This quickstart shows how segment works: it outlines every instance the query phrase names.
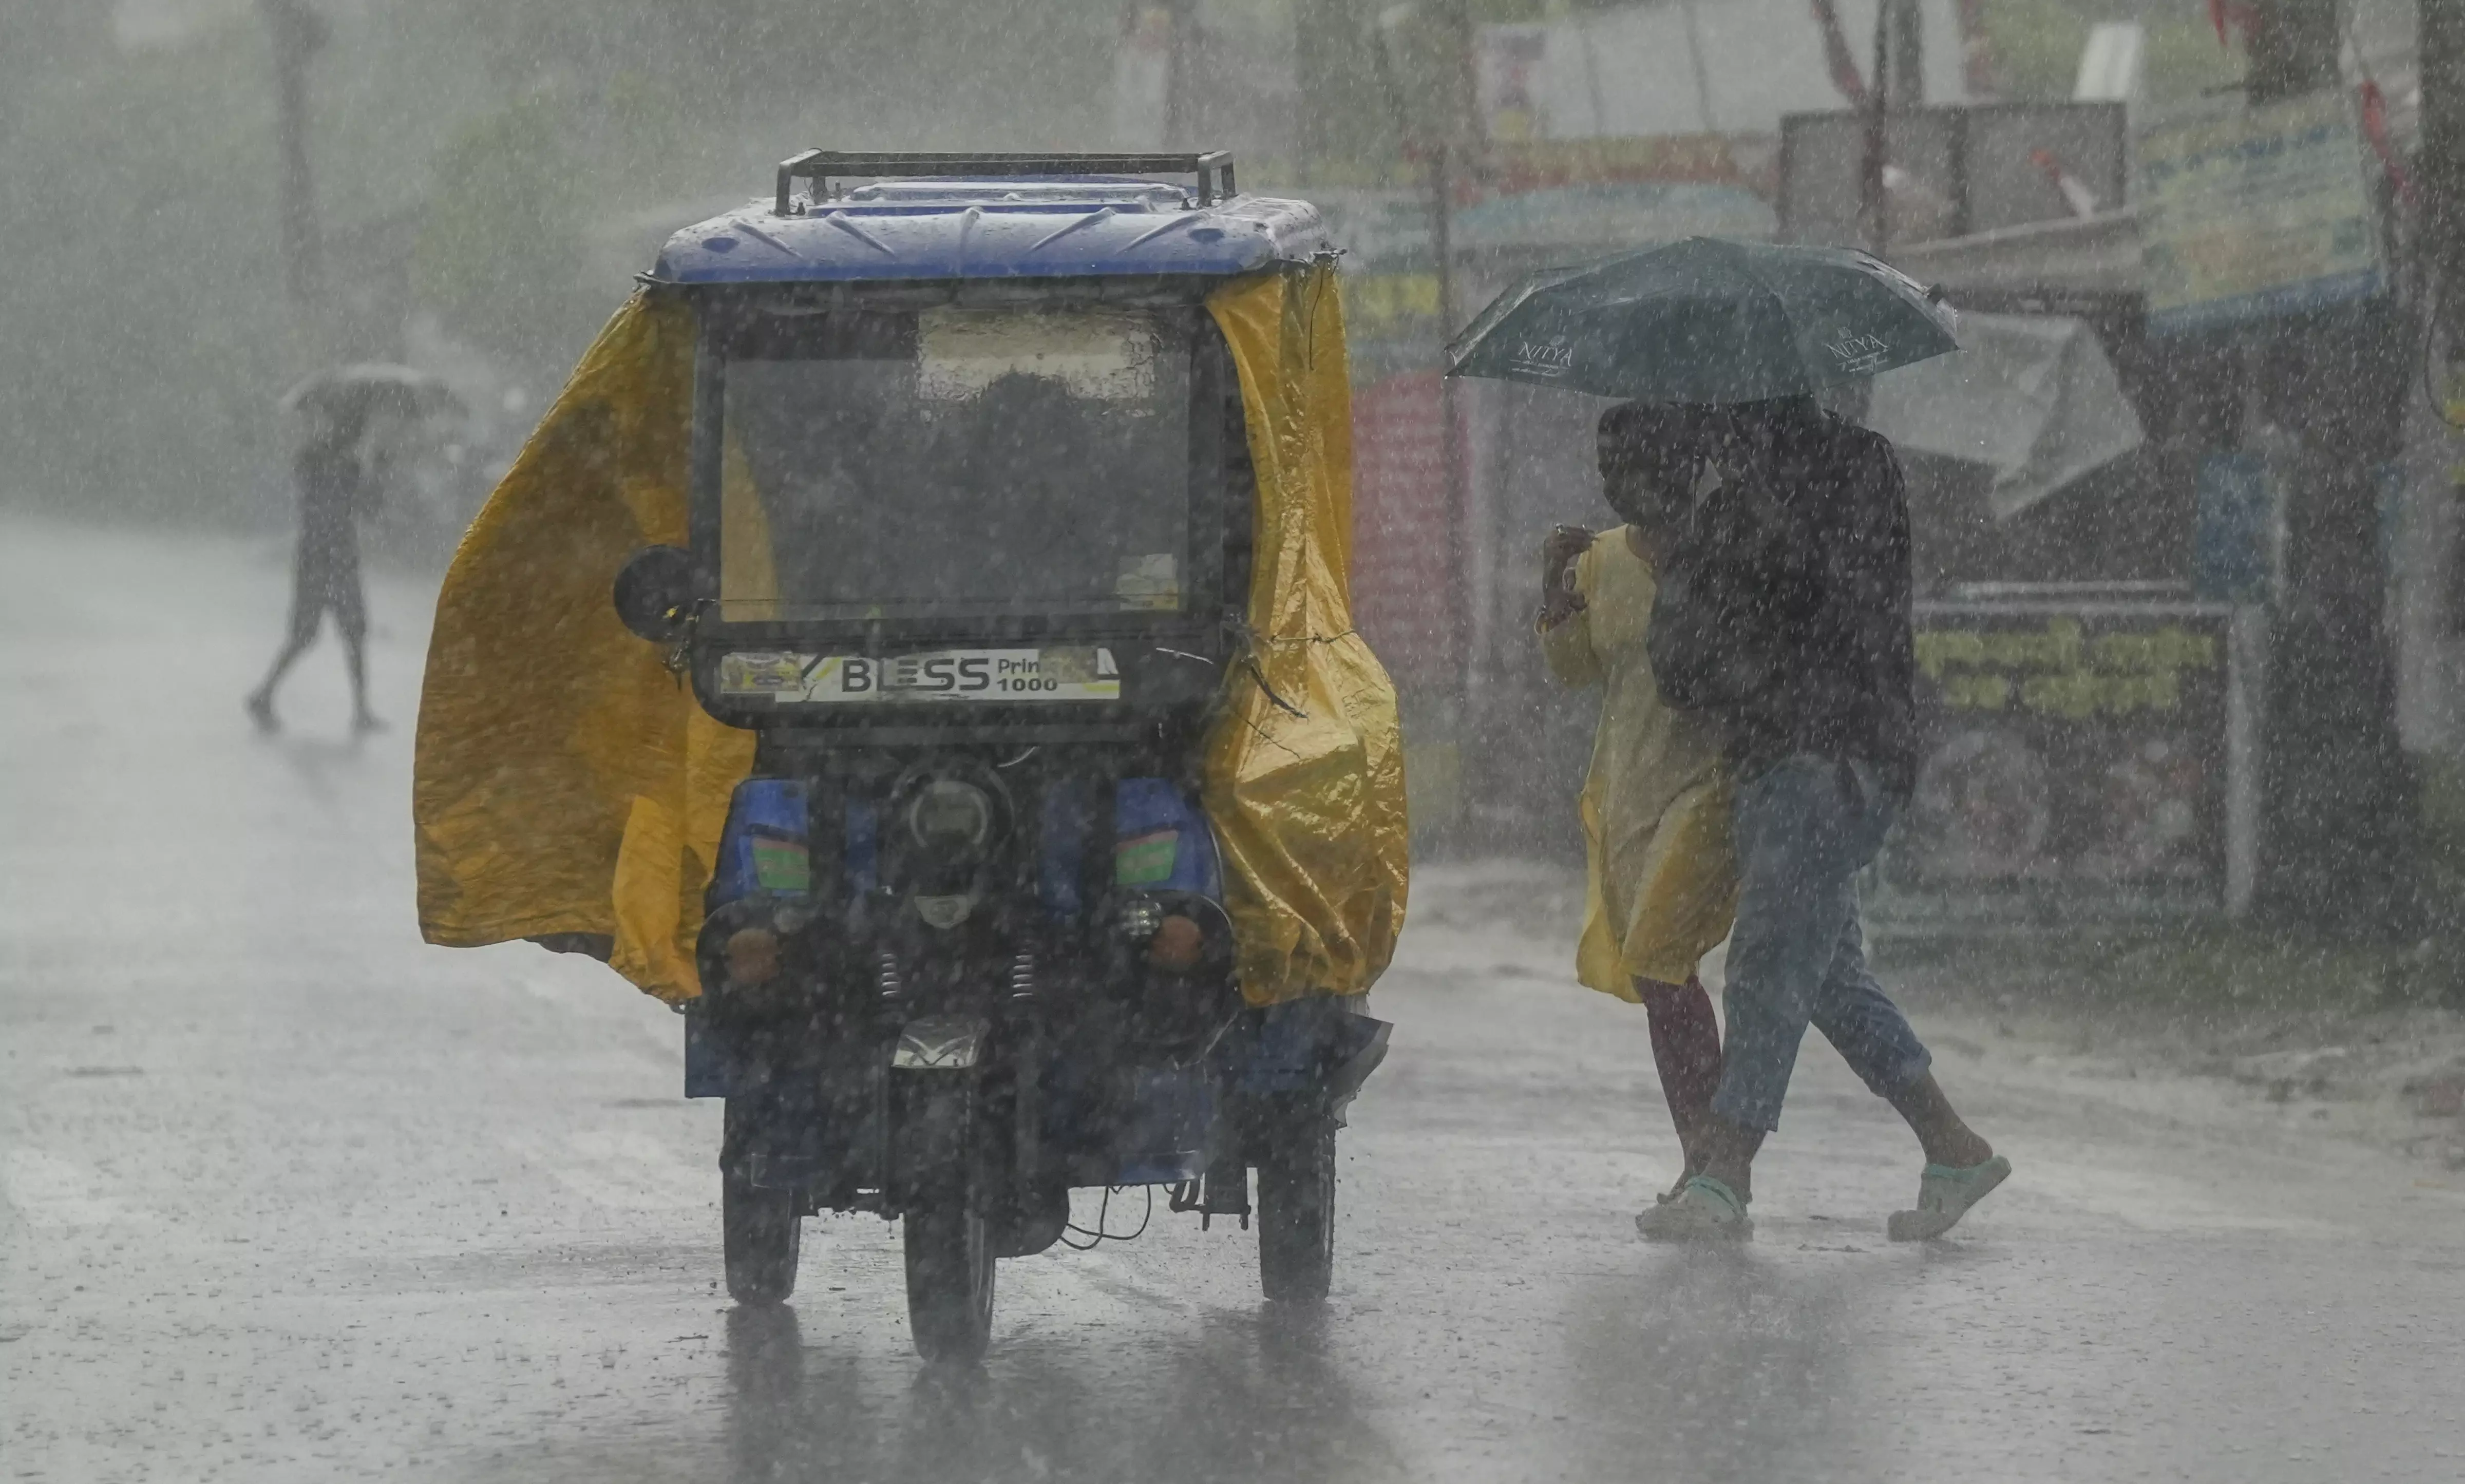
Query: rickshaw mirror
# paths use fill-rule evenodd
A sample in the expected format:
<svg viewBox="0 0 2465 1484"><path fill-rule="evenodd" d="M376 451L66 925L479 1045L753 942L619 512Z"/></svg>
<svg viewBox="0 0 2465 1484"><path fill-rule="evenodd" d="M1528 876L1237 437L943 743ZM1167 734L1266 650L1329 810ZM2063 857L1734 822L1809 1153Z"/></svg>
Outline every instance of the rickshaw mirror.
<svg viewBox="0 0 2465 1484"><path fill-rule="evenodd" d="M640 638L656 643L671 643L683 634L694 596L694 561L690 552L673 545L645 546L630 557L614 580L612 597L617 615L628 630Z"/></svg>

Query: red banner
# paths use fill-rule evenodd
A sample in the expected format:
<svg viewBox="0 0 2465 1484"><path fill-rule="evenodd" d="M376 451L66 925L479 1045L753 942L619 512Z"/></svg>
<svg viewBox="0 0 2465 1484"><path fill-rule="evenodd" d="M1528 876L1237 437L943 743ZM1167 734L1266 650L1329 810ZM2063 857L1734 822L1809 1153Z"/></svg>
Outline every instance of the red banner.
<svg viewBox="0 0 2465 1484"><path fill-rule="evenodd" d="M1441 678L1461 667L1462 584L1455 556L1457 514L1452 507L1447 473L1442 379L1438 372L1402 373L1354 390L1354 540L1351 585L1356 622L1391 673L1400 677Z"/></svg>

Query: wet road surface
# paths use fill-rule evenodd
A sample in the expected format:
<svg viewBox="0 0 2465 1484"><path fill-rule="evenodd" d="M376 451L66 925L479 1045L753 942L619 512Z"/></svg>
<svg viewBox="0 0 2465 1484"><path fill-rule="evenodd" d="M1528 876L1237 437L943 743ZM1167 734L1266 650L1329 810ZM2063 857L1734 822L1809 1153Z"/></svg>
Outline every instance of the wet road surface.
<svg viewBox="0 0 2465 1484"><path fill-rule="evenodd" d="M980 1377L928 1375L907 1348L895 1228L869 1217L811 1222L792 1310L737 1312L718 1290L717 1105L681 1100L678 1020L596 965L516 946L468 953L423 947L411 920L407 773L424 616L415 586L378 584L375 666L389 734L351 742L336 652L320 648L296 673L280 738L251 736L238 703L278 636L285 572L272 546L114 538L14 521L0 526L0 588L13 597L0 680L0 1478L57 1480L1177 1480L2458 1479L2465 1463L2465 1191L2457 1181L2268 1122L2198 1085L2099 1078L1954 1018L1931 1018L1943 1079L2019 1173L1953 1241L1910 1249L1883 1241L1882 1217L1914 1192L1915 1148L1817 1042L1758 1178L1760 1240L1739 1252L1647 1250L1631 1219L1675 1163L1639 1012L1568 985L1565 951L1449 914L1443 871L1375 1007L1399 1029L1343 1144L1337 1297L1314 1322L1262 1314L1250 1236L1160 1212L1141 1241L1003 1264L993 1353Z"/></svg>

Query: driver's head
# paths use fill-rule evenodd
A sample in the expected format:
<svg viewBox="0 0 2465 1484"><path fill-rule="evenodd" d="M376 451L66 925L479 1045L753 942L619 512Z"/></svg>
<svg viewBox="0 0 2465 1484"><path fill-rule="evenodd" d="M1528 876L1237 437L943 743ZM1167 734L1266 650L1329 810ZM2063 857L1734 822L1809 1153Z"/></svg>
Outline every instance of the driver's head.
<svg viewBox="0 0 2465 1484"><path fill-rule="evenodd" d="M978 454L995 469L1010 461L1030 457L1045 459L1073 456L1078 452L1067 445L1081 423L1081 412L1067 384L1059 378L1015 371L993 377L981 393L974 420Z"/></svg>
<svg viewBox="0 0 2465 1484"><path fill-rule="evenodd" d="M1605 411L1598 424L1598 456L1606 500L1623 521L1651 532L1667 532L1682 522L1691 502L1703 454L1700 421L1692 409L1630 402Z"/></svg>

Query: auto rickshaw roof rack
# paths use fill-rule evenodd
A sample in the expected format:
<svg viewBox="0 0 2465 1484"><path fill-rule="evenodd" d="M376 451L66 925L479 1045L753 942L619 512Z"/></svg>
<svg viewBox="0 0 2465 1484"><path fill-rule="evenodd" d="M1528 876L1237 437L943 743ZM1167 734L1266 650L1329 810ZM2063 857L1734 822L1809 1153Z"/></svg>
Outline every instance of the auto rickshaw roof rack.
<svg viewBox="0 0 2465 1484"><path fill-rule="evenodd" d="M851 152L812 149L782 162L778 166L774 215L790 215L796 181L811 181L811 198L817 202L833 199L832 181L840 179L933 178L982 180L1013 177L1062 177L1173 175L1192 177L1196 203L1202 207L1217 206L1236 193L1233 160L1229 150L1188 153Z"/></svg>
<svg viewBox="0 0 2465 1484"><path fill-rule="evenodd" d="M1322 213L1306 201L1237 193L1232 156L1222 151L1181 153L863 153L815 150L780 164L777 194L674 233L642 280L655 287L813 283L965 282L1036 279L1218 278L1312 260L1336 249Z"/></svg>

